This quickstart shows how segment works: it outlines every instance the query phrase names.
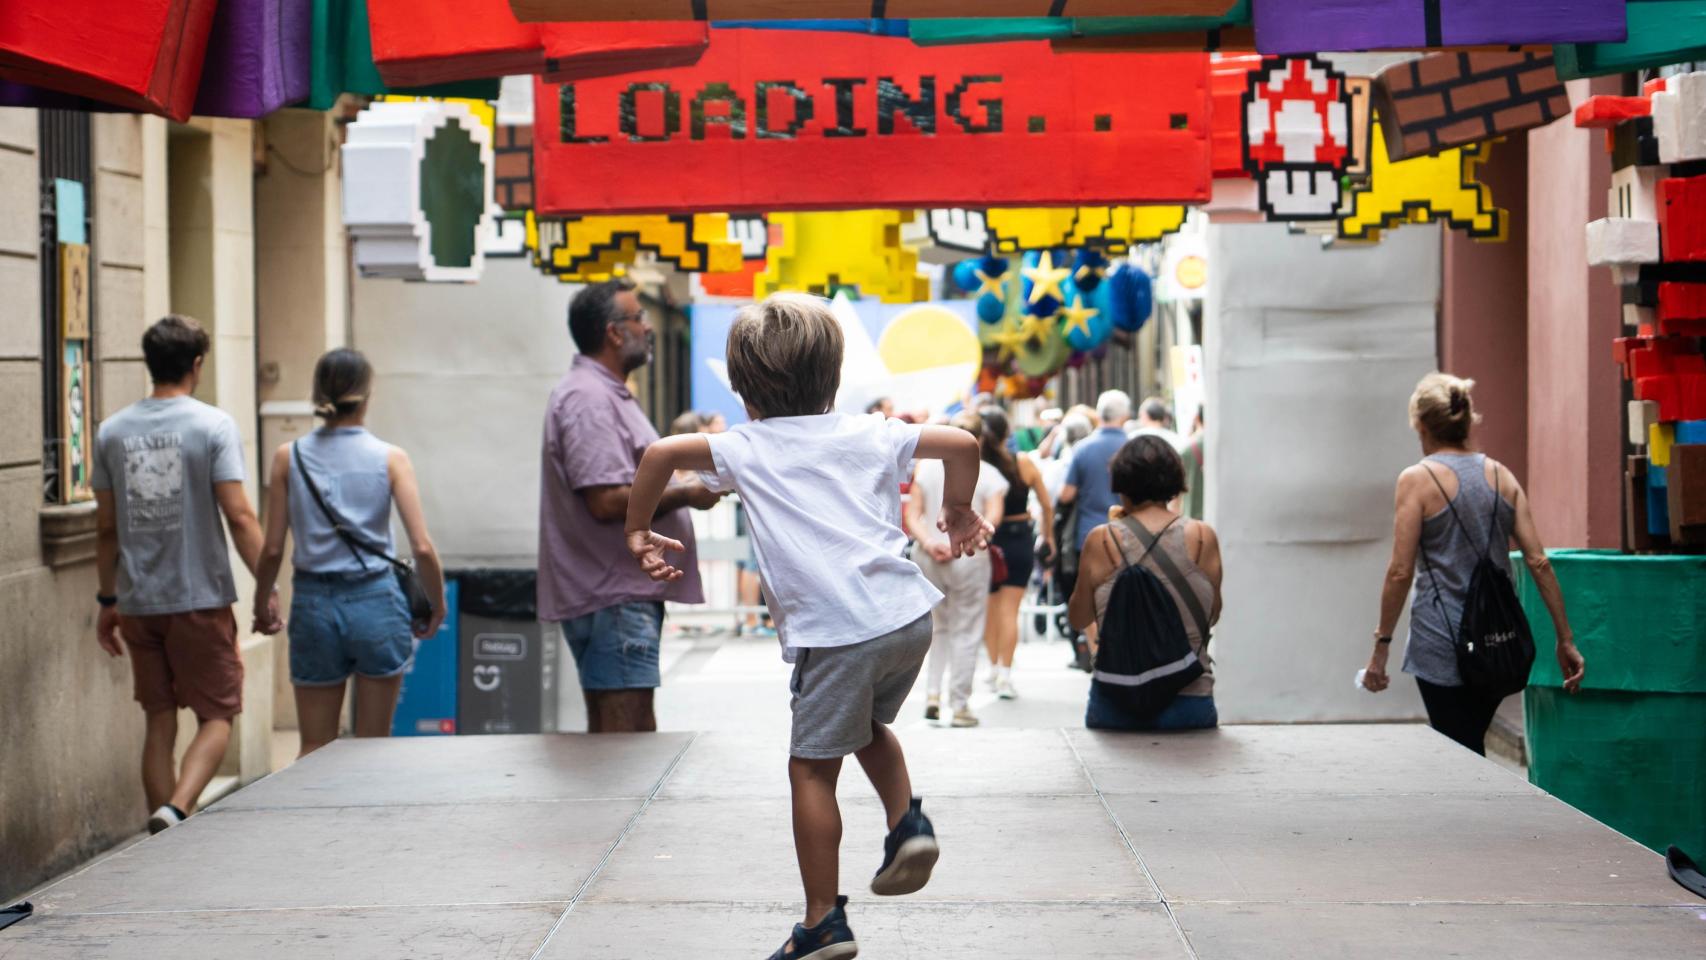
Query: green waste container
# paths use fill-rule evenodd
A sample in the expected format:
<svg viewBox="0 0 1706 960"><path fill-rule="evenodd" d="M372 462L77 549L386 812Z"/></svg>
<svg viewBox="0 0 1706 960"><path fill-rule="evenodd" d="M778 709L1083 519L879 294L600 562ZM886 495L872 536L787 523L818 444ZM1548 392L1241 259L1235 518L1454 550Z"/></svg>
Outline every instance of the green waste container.
<svg viewBox="0 0 1706 960"><path fill-rule="evenodd" d="M1673 843L1698 857L1706 853L1706 556L1641 556L1594 550L1558 550L1549 553L1561 585L1571 625L1588 666L1580 693L1567 695L1553 650L1555 633L1538 591L1518 557L1513 559L1519 594L1533 631L1539 656L1524 698L1530 782L1658 852Z"/></svg>

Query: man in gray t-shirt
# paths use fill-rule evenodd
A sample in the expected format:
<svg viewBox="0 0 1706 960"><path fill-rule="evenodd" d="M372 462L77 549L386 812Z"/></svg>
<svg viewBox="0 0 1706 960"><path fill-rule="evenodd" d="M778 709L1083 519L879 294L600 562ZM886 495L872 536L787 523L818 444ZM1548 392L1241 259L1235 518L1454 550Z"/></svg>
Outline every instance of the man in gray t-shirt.
<svg viewBox="0 0 1706 960"><path fill-rule="evenodd" d="M215 772L226 750L232 718L241 711L242 668L232 607L237 597L221 513L244 562L253 572L263 533L245 492L243 450L236 424L228 414L193 398L210 339L193 319L168 315L145 332L142 348L154 386L151 395L106 419L98 430L91 475L97 501L98 641L112 657L130 653L135 694L147 717L142 776L154 833L183 820ZM176 773L172 765L179 707L195 712L200 726Z"/></svg>

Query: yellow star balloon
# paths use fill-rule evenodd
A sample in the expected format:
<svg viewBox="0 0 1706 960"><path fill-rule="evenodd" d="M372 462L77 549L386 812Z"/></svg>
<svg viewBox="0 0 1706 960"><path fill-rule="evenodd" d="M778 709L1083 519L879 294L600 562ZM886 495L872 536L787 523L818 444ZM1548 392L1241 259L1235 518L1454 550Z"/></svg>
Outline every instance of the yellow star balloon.
<svg viewBox="0 0 1706 960"><path fill-rule="evenodd" d="M1020 331L1027 341L1034 338L1040 341L1045 339L1054 328L1056 321L1056 317L1041 317L1034 315L1026 315L1021 324Z"/></svg>
<svg viewBox="0 0 1706 960"><path fill-rule="evenodd" d="M1091 333L1088 321L1099 314L1099 309L1084 306L1080 294L1072 305L1063 306L1060 312L1065 317L1064 332L1068 335L1075 330L1079 332L1085 337L1090 337Z"/></svg>
<svg viewBox="0 0 1706 960"><path fill-rule="evenodd" d="M1028 303L1035 304L1045 296L1051 296L1058 301L1064 301L1065 297L1060 284L1071 275L1072 271L1069 267L1056 268L1053 264L1051 251L1042 251L1037 267L1023 267L1022 274L1033 284Z"/></svg>
<svg viewBox="0 0 1706 960"><path fill-rule="evenodd" d="M1000 331L990 336L990 340L999 347L999 358L1004 360L1012 356L1030 340L1032 336L1023 328Z"/></svg>
<svg viewBox="0 0 1706 960"><path fill-rule="evenodd" d="M980 283L977 295L991 294L1005 302L1006 296L1006 282L1009 276L1005 272L999 275L993 276L986 273L981 269L976 269L975 274Z"/></svg>

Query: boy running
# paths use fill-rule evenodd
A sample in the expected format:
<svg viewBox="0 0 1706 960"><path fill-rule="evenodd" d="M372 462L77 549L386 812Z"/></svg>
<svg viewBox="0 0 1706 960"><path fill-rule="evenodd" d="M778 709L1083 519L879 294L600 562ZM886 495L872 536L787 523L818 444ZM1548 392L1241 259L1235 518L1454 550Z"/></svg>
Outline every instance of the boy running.
<svg viewBox="0 0 1706 960"><path fill-rule="evenodd" d="M984 549L993 528L970 506L981 457L976 440L963 430L832 412L844 353L840 324L821 299L780 293L740 311L727 337L728 376L753 421L724 433L671 436L647 449L633 481L626 524L628 548L653 579L672 580L683 575L664 555L683 546L650 530L658 501L674 470L700 471L708 488L738 493L748 514L758 564L787 661L794 662L790 778L796 851L806 896L806 915L770 960L845 960L858 954L838 888L841 821L835 789L844 756L855 755L883 802L889 828L883 861L870 886L877 895L911 894L926 885L939 853L933 829L912 789L901 745L890 729L931 645L931 610L943 596L903 554L899 493L914 458L942 459L945 473L941 527L956 558Z"/></svg>

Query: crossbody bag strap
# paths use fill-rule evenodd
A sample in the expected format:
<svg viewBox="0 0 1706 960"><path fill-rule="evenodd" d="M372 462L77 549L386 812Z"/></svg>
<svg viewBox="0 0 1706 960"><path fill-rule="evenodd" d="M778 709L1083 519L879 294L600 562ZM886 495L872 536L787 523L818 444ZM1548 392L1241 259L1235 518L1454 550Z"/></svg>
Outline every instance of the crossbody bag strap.
<svg viewBox="0 0 1706 960"><path fill-rule="evenodd" d="M307 469L301 456L298 442L292 442L292 454L303 483L335 533L344 543L366 571L367 562L361 553L365 552L385 561L394 567L403 566L402 562L384 551L362 541L352 534L340 516L329 507Z"/></svg>
<svg viewBox="0 0 1706 960"><path fill-rule="evenodd" d="M1120 522L1126 525L1145 546L1144 557L1154 556L1161 571L1171 582L1197 625L1202 644L1206 648L1210 633L1210 624L1208 616L1187 579L1165 550L1155 550L1163 533L1181 518L1175 517L1158 533L1153 534L1133 517L1124 517Z"/></svg>

